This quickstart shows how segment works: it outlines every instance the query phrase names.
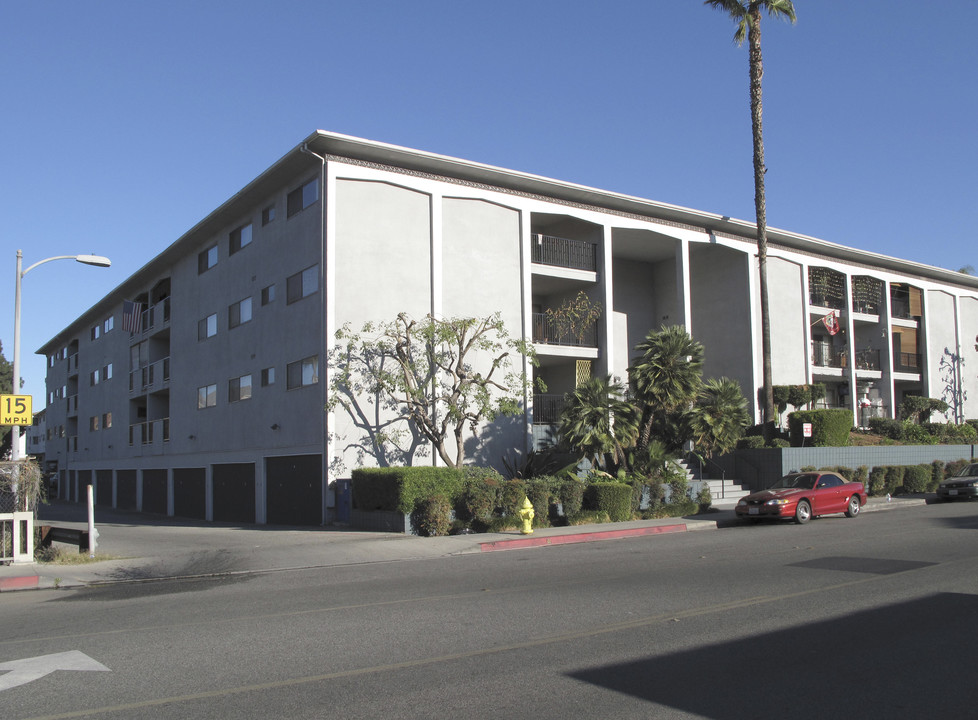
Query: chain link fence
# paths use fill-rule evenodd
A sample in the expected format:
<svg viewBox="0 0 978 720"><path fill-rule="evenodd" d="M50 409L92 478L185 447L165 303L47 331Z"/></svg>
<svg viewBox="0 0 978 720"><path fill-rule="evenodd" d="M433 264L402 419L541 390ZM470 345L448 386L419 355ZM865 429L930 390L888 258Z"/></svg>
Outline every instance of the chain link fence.
<svg viewBox="0 0 978 720"><path fill-rule="evenodd" d="M38 464L30 459L16 462L0 462L0 562L20 561L25 559L21 555L31 556L33 545L33 519L44 492L42 473Z"/></svg>

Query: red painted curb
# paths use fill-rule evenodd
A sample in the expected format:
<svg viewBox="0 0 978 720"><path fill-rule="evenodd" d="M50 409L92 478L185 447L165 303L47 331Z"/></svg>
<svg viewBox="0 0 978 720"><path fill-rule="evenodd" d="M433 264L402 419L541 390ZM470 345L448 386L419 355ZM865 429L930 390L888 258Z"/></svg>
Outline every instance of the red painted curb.
<svg viewBox="0 0 978 720"><path fill-rule="evenodd" d="M7 578L0 579L0 592L15 590L19 590L37 588L39 583L39 575Z"/></svg>
<svg viewBox="0 0 978 720"><path fill-rule="evenodd" d="M686 524L676 524L641 528L589 532L577 534L545 537L525 537L518 539L480 543L481 552L486 552L588 542L611 539L668 533L687 532Z"/></svg>

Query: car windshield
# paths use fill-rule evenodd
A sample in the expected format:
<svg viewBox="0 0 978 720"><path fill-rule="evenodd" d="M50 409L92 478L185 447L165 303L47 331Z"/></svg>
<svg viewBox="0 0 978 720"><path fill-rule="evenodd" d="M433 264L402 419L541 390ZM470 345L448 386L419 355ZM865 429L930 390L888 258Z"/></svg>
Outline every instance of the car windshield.
<svg viewBox="0 0 978 720"><path fill-rule="evenodd" d="M974 477L978 476L978 464L972 464L964 467L957 475L957 477Z"/></svg>
<svg viewBox="0 0 978 720"><path fill-rule="evenodd" d="M799 474L795 475L788 475L783 477L770 488L772 489L812 489L818 476L813 474Z"/></svg>

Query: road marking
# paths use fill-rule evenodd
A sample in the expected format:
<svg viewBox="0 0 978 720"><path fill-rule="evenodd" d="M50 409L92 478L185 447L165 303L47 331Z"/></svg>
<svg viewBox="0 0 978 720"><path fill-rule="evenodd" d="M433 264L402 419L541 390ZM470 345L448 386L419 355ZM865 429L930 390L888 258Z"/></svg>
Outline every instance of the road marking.
<svg viewBox="0 0 978 720"><path fill-rule="evenodd" d="M6 672L5 676L0 674L0 692L5 690L34 681L59 670L78 671L110 671L108 668L78 650L59 653L0 663L0 672Z"/></svg>

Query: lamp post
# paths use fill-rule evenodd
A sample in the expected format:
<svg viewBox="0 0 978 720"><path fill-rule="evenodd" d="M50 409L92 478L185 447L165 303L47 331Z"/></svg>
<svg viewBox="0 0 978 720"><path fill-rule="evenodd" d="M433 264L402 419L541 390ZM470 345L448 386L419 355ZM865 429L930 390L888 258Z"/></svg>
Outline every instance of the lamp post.
<svg viewBox="0 0 978 720"><path fill-rule="evenodd" d="M16 258L15 309L13 363L13 394L18 394L20 387L20 335L21 313L21 281L26 274L39 265L56 260L74 260L83 264L99 267L111 267L111 261L106 257L94 255L65 255L50 257L37 262L22 270L22 251L17 249ZM11 459L15 461L20 459L20 425L11 427Z"/></svg>

